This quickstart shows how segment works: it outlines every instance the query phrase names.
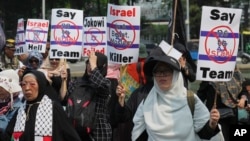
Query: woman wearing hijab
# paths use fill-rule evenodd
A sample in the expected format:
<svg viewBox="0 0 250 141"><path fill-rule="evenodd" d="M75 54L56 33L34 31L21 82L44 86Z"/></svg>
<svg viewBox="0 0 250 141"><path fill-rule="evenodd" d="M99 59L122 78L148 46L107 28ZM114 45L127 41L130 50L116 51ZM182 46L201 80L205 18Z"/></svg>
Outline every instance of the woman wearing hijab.
<svg viewBox="0 0 250 141"><path fill-rule="evenodd" d="M219 118L219 113L216 109L212 109L210 114L206 107L199 99L196 95L194 95L195 99L195 108L193 117L188 105L187 98L187 89L184 87L182 75L180 71L180 64L175 58L165 55L160 56L153 56L149 57L145 63L144 68L144 74L153 77L154 85L148 95L140 104L134 116L133 121L134 125L132 133L132 140L134 141L146 130L148 134L148 141L162 141L166 140L171 141L200 141L200 138L209 139L220 131L217 125Z"/></svg>
<svg viewBox="0 0 250 141"><path fill-rule="evenodd" d="M93 112L95 112L95 127L91 129L86 131L83 127L77 128L81 125L75 125L76 128L79 134L82 138L82 140L87 141L111 141L112 131L111 126L109 120L108 104L111 93L111 84L110 80L105 77L107 74L107 56L101 53L92 51L89 54L89 58L86 62L86 67L85 72L83 76L80 80L77 80L77 85L71 87L68 91L70 95L73 95L79 92L70 91L76 89L76 86L80 86L84 85L85 89L89 89L81 93L83 93L86 97L86 95L91 97L91 101L95 101L96 104ZM67 107L71 106L73 105L70 105ZM94 92L93 90L94 87Z"/></svg>
<svg viewBox="0 0 250 141"><path fill-rule="evenodd" d="M48 57L44 63L39 70L40 70L45 73L46 76L49 81L54 89L56 90L57 94L57 96L61 102L62 106L66 106L67 99L65 98L66 94L69 82L70 82L71 75L69 66L66 60L62 58L50 58Z"/></svg>
<svg viewBox="0 0 250 141"><path fill-rule="evenodd" d="M33 70L37 70L41 66L43 62L43 58L42 54L35 50L30 52L28 57L27 58L26 62L23 64L26 65L27 68Z"/></svg>
<svg viewBox="0 0 250 141"><path fill-rule="evenodd" d="M0 72L0 133L3 133L5 130L9 122L13 116L16 112L23 104L22 97L18 95L22 90L19 84L19 77L16 71L12 69L8 69Z"/></svg>
<svg viewBox="0 0 250 141"><path fill-rule="evenodd" d="M39 69L43 62L43 58L42 54L37 51L38 50L34 50L32 51L27 54L24 55L27 56L23 58L24 60L22 61L24 66L23 66L18 70L18 74L21 79L22 75L26 72L25 71L31 70L35 70Z"/></svg>
<svg viewBox="0 0 250 141"><path fill-rule="evenodd" d="M5 135L1 136L0 140L6 141L12 139L12 140L27 141L36 141L40 140L55 141L80 141L79 137L75 130L69 122L65 113L63 109L57 102L53 102L53 100L49 98L47 94L56 93L50 87L49 83L43 73L39 71L34 70L30 70L25 72L21 80L20 84L22 88L25 100L26 100L24 106L19 109L17 113L12 119L7 127Z"/></svg>

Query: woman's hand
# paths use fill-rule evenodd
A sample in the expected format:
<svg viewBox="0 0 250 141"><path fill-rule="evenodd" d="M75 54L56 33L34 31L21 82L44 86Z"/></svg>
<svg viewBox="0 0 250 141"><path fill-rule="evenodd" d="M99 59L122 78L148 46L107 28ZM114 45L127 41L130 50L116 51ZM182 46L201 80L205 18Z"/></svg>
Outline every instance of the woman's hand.
<svg viewBox="0 0 250 141"><path fill-rule="evenodd" d="M22 66L18 71L18 74L20 78L24 75L23 74L27 67L26 66Z"/></svg>
<svg viewBox="0 0 250 141"><path fill-rule="evenodd" d="M180 57L179 62L182 68L184 68L186 65L186 58L184 57Z"/></svg>
<svg viewBox="0 0 250 141"><path fill-rule="evenodd" d="M60 76L60 72L56 70L52 71L48 71L48 74L47 74L49 78L54 77Z"/></svg>
<svg viewBox="0 0 250 141"><path fill-rule="evenodd" d="M97 56L95 55L95 51L91 51L89 54L89 63L92 71L93 70L96 68L97 64Z"/></svg>
<svg viewBox="0 0 250 141"><path fill-rule="evenodd" d="M241 98L242 99L238 100L238 102L237 106L240 108L245 108L246 104L245 106L246 99L247 100L246 96L241 96Z"/></svg>
<svg viewBox="0 0 250 141"><path fill-rule="evenodd" d="M61 76L62 80L67 80L67 72L64 68L61 72Z"/></svg>
<svg viewBox="0 0 250 141"><path fill-rule="evenodd" d="M210 112L210 117L209 126L213 129L215 129L217 126L218 122L220 118L220 114L218 110L215 108L213 108Z"/></svg>
<svg viewBox="0 0 250 141"><path fill-rule="evenodd" d="M118 97L118 101L121 107L124 107L125 101L125 88L120 84L119 84L116 89L116 93Z"/></svg>

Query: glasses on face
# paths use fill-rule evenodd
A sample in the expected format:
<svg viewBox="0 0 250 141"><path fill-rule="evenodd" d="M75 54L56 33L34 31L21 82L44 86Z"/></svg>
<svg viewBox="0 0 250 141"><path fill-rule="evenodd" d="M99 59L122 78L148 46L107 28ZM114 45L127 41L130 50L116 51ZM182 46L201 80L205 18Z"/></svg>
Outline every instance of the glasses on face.
<svg viewBox="0 0 250 141"><path fill-rule="evenodd" d="M55 58L50 58L50 61L59 61L61 59Z"/></svg>
<svg viewBox="0 0 250 141"><path fill-rule="evenodd" d="M38 63L40 61L36 59L30 59L29 62L30 63L32 64L34 61L34 63Z"/></svg>
<svg viewBox="0 0 250 141"><path fill-rule="evenodd" d="M168 68L164 68L166 69L157 69L154 71L153 72L153 76L158 77L160 77L169 76L173 74L173 70Z"/></svg>
<svg viewBox="0 0 250 141"><path fill-rule="evenodd" d="M27 82L23 81L21 82L20 83L21 88L22 87L27 87L25 86L30 85L32 87L36 85L36 82Z"/></svg>

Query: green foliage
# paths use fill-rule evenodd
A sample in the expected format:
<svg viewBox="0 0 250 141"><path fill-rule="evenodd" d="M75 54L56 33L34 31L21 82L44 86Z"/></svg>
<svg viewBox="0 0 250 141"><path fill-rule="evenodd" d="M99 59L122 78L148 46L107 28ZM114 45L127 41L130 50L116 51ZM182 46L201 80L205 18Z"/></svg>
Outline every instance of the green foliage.
<svg viewBox="0 0 250 141"><path fill-rule="evenodd" d="M19 18L23 18L26 20L29 18L42 18L42 0L0 0L0 23L2 18L5 24L4 25L4 30L8 37L14 37L16 31L17 21ZM46 19L50 19L51 13L51 8L68 8L79 9L84 10L84 16L106 16L107 10L107 3L118 4L122 5L126 3L126 0L55 0L45 0L46 4ZM222 5L224 6L222 1L214 0L204 1L206 0L189 0L190 22L190 34L191 38L198 38L199 34L201 18L201 5L211 6ZM150 34L154 36L160 36L165 37L167 33L167 25L152 25L148 23L146 17L141 17L141 35ZM237 3L238 4L244 2L249 2L246 0L230 0L230 3L233 4ZM181 0L183 8L183 12L186 13L186 0ZM241 26L245 29L249 27L245 27ZM154 40L158 40L158 38Z"/></svg>
<svg viewBox="0 0 250 141"><path fill-rule="evenodd" d="M151 37L152 41L152 42L159 43L163 40L166 40L167 33L167 29L168 29L166 25L162 25L158 24L159 25L155 24L157 25L150 24L146 24L146 27L142 28L141 31L141 37L142 37L146 36Z"/></svg>
<svg viewBox="0 0 250 141"><path fill-rule="evenodd" d="M197 5L190 5L190 15L189 13L190 19L190 38L193 39L197 39L199 37L200 27L201 20L201 16L202 10L201 12L201 7L200 7Z"/></svg>

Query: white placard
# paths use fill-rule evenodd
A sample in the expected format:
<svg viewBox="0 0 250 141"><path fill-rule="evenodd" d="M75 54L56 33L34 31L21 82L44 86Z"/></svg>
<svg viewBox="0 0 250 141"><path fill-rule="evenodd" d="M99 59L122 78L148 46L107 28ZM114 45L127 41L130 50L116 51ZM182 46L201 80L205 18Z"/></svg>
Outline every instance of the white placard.
<svg viewBox="0 0 250 141"><path fill-rule="evenodd" d="M241 17L242 9L226 8L214 7L202 6L202 15L200 35L198 56L197 67L196 80L215 81L228 81L232 78L236 64L236 60L240 35L239 30L239 26Z"/></svg>
<svg viewBox="0 0 250 141"><path fill-rule="evenodd" d="M140 7L138 6L120 6L109 4L108 3L107 24L107 51L108 61L112 63L121 64L129 64L138 62L139 51L140 35Z"/></svg>
<svg viewBox="0 0 250 141"><path fill-rule="evenodd" d="M69 9L63 8L61 9L52 9L51 30L51 35L50 39L51 47L49 55L50 53L50 58L57 58L76 59L80 59L82 55L82 44L83 24L83 11L81 10Z"/></svg>

